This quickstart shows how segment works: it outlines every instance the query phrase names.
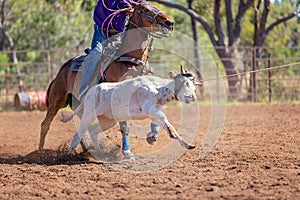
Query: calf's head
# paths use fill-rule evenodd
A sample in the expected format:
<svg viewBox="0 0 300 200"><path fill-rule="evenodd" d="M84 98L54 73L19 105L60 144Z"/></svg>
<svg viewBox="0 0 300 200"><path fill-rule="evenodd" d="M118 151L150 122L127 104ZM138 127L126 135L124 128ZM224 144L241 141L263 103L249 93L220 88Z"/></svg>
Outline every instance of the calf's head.
<svg viewBox="0 0 300 200"><path fill-rule="evenodd" d="M195 85L200 84L195 82L195 77L190 73L182 70L184 69L181 66L181 73L176 75L175 74L174 72L170 72L169 74L170 78L174 79L175 83L174 91L176 98L180 101L187 103L193 102L197 99L195 91L196 90Z"/></svg>

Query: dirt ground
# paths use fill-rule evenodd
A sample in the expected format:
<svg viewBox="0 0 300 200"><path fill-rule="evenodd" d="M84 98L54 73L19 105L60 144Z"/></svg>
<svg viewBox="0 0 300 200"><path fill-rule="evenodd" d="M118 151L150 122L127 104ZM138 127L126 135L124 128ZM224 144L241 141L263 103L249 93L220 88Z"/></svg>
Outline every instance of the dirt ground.
<svg viewBox="0 0 300 200"><path fill-rule="evenodd" d="M138 137L130 137L133 153L140 154L135 161L121 161L109 163L99 162L80 154L81 148L76 149L77 154L71 157L65 154L75 131L75 124L71 122L64 124L55 119L46 139L45 151L41 152L37 151L39 139L40 124L46 112L0 112L0 199L161 199L300 199L300 104L277 104L275 105L233 105L227 106L226 118L222 133L215 147L203 160L199 158L200 149L210 123L211 108L207 106L200 106L200 116L199 125L192 142L196 145L195 149L186 151L177 159L159 169L146 172L133 173L122 169L128 169L143 159L143 153L151 150L158 152L168 143L172 142L165 133L161 131L158 143L154 146L148 145L145 140ZM167 113L172 123L178 128L180 119L177 107L168 107ZM106 133L106 137L110 137L119 147L121 138L117 127ZM182 126L189 128L194 126L187 117ZM149 163L145 162L138 167L149 167Z"/></svg>

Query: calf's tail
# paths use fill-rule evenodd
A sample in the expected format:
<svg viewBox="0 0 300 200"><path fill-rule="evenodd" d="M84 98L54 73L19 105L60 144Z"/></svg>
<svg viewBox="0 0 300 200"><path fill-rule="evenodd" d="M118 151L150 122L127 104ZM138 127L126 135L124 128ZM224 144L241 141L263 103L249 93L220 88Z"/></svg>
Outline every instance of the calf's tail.
<svg viewBox="0 0 300 200"><path fill-rule="evenodd" d="M78 107L77 107L75 111L74 111L69 114L62 114L59 120L66 123L67 122L71 120L81 109L82 111L83 106L83 102L82 101Z"/></svg>

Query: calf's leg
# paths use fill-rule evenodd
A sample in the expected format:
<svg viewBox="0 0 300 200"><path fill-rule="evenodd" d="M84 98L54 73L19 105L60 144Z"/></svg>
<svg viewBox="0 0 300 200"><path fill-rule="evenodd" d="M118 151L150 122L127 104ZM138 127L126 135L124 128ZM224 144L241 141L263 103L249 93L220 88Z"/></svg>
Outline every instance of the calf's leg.
<svg viewBox="0 0 300 200"><path fill-rule="evenodd" d="M155 121L159 122L160 126L166 130L171 138L177 139L182 146L188 149L192 149L196 147L195 146L186 142L177 132L175 128L173 126L168 120L166 115L164 113L160 108L161 107L154 106L153 105L149 111L149 114L151 118L156 119L153 121Z"/></svg>
<svg viewBox="0 0 300 200"><path fill-rule="evenodd" d="M95 113L95 112L89 110L91 109L88 109L83 111L83 114L78 131L77 132L74 136L68 154L72 154L73 151L77 146L83 137L85 133L88 129L89 127L96 118ZM93 107L91 106L85 106L88 108Z"/></svg>
<svg viewBox="0 0 300 200"><path fill-rule="evenodd" d="M154 145L158 139L158 134L160 130L160 125L159 127L158 122L155 122L154 124L154 119L152 119L152 122L150 126L151 127L151 131L147 134L147 139L146 137L147 142L151 145Z"/></svg>

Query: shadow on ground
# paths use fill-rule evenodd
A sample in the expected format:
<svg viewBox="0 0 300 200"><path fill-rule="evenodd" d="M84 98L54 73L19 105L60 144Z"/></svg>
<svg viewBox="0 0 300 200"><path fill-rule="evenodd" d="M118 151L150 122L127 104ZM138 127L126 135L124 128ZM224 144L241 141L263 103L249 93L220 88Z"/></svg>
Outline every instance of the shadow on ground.
<svg viewBox="0 0 300 200"><path fill-rule="evenodd" d="M68 155L67 153L68 149L64 146L60 146L57 150L45 149L40 151L38 150L32 152L24 156L16 155L0 155L0 164L26 164L24 163L31 164L53 165L65 164L69 164L69 165L89 162L89 156L87 152L76 153L72 155Z"/></svg>

